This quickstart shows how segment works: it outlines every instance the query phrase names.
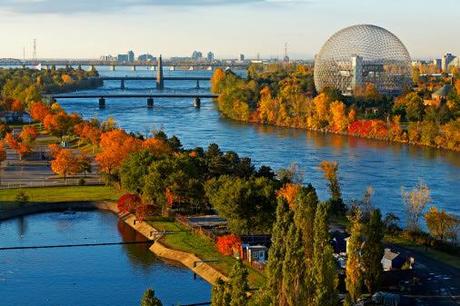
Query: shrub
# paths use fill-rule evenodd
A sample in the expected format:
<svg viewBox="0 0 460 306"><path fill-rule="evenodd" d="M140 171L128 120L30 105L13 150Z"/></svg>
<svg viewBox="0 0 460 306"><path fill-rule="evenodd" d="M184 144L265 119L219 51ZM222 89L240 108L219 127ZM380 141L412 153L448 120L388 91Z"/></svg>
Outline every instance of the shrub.
<svg viewBox="0 0 460 306"><path fill-rule="evenodd" d="M25 191L21 190L19 190L16 195L15 197L15 201L22 205L26 204L29 200L29 196Z"/></svg>
<svg viewBox="0 0 460 306"><path fill-rule="evenodd" d="M229 256L234 254L235 250L239 250L239 249L241 245L241 239L237 236L233 234L228 235L220 236L217 238L216 245L217 249L220 253L224 255Z"/></svg>
<svg viewBox="0 0 460 306"><path fill-rule="evenodd" d="M84 186L86 183L86 182L84 178L80 178L78 182L79 187L80 186Z"/></svg>

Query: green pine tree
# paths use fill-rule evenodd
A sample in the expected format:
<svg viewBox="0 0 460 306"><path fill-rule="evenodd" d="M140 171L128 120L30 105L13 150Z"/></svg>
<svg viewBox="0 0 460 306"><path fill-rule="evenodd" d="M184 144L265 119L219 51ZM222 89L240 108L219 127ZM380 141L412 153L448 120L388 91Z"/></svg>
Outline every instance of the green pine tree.
<svg viewBox="0 0 460 306"><path fill-rule="evenodd" d="M140 305L143 306L161 306L163 305L159 299L155 296L155 294L154 290L149 288L149 289L146 290L142 298Z"/></svg>
<svg viewBox="0 0 460 306"><path fill-rule="evenodd" d="M246 306L248 303L247 292L249 291L248 276L248 271L246 267L241 260L238 260L234 266L230 274L230 295L231 297L230 306Z"/></svg>
<svg viewBox="0 0 460 306"><path fill-rule="evenodd" d="M380 210L377 209L372 211L366 230L366 241L363 247L362 254L362 258L364 270L364 282L369 292L374 294L380 285L383 270L382 267L381 260L384 253L383 239L384 237L384 225L382 221Z"/></svg>
<svg viewBox="0 0 460 306"><path fill-rule="evenodd" d="M279 199L276 214L276 220L273 227L272 234L272 244L269 250L267 268L266 266L267 280L267 286L266 288L267 294L273 305L278 305L282 280L282 269L285 256L286 248L285 240L289 227L292 222L292 215L287 204L283 199Z"/></svg>
<svg viewBox="0 0 460 306"><path fill-rule="evenodd" d="M328 208L326 203L321 203L318 207L314 224L314 242L313 269L315 291L312 305L325 306L332 306L337 305L338 299L338 294L337 290L338 280L336 262L333 256L333 250L330 241L328 222Z"/></svg>

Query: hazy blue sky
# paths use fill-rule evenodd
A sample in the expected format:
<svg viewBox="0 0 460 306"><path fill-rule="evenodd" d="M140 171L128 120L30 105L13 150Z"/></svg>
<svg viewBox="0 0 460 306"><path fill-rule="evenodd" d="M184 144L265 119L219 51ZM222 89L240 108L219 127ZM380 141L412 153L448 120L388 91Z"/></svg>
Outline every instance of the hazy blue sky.
<svg viewBox="0 0 460 306"><path fill-rule="evenodd" d="M167 56L189 55L196 49L206 52L212 50L219 57L235 57L242 52L250 57L260 53L262 57L282 56L284 43L288 43L290 56L297 58L312 58L327 38L341 28L357 23L372 23L386 28L401 38L413 58L440 56L448 50L460 55L460 0L440 0L436 1L422 0L0 0L0 57L11 57L22 58L22 49L26 46L26 57L32 56L32 40L36 37L38 44L38 58L67 57L96 58L103 54L118 54L132 49L137 54L147 52Z"/></svg>

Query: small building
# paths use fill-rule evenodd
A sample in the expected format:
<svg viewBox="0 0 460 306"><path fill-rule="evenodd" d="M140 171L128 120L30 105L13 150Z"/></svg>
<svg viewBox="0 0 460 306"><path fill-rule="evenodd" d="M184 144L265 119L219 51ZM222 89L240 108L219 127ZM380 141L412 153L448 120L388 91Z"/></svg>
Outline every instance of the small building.
<svg viewBox="0 0 460 306"><path fill-rule="evenodd" d="M27 123L29 124L33 121L30 115L26 112L19 112L8 111L4 112L0 112L0 122L9 123Z"/></svg>
<svg viewBox="0 0 460 306"><path fill-rule="evenodd" d="M261 263L265 263L268 259L268 249L266 246L260 245L254 245L242 244L242 256L241 256L243 260L246 260L250 263L257 262Z"/></svg>
<svg viewBox="0 0 460 306"><path fill-rule="evenodd" d="M384 271L398 270L402 268L406 261L406 259L398 252L393 252L391 249L387 248L384 251L384 255L381 261L383 268Z"/></svg>

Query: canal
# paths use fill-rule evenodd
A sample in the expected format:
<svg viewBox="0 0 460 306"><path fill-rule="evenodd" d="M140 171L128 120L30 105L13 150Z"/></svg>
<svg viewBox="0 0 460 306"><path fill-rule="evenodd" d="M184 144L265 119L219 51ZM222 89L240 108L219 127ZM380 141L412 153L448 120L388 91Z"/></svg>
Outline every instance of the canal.
<svg viewBox="0 0 460 306"><path fill-rule="evenodd" d="M210 285L200 278L194 280L193 273L183 266L173 263L167 263L157 258L148 249L148 245L115 245L111 246L0 251L0 305L17 306L32 305L36 306L63 305L69 306L90 305L138 305L144 291L149 287L154 289L164 305L172 305L205 302L210 300ZM47 213L32 215L0 222L0 243L2 247L15 246L79 244L146 240L112 213L100 211L85 211L72 214L58 213Z"/></svg>
<svg viewBox="0 0 460 306"><path fill-rule="evenodd" d="M186 147L207 146L211 143L218 143L223 150L232 150L242 155L251 157L257 165L265 164L277 169L297 163L303 173L305 182L311 182L316 188L322 200L328 198L327 185L318 166L322 160L334 160L340 163L340 177L345 200L361 199L367 187L372 186L375 191L372 204L382 209L383 213L393 212L404 221L404 209L401 197L401 188L411 188L422 179L432 190L433 204L460 215L458 190L460 190L460 153L398 144L391 144L383 142L336 135L329 135L301 130L262 126L235 122L222 117L211 100L203 100L201 109L197 110L192 105L192 99L156 99L154 109L147 109L145 99L132 100L116 99L108 99L106 109L100 110L96 99L58 100L66 111L79 113L85 118L98 118L102 120L112 117L118 122L119 126L129 131L149 134L153 130L164 130L169 136L177 135ZM127 81L125 91L120 90L120 81L107 81L102 88L81 93L91 94L114 93L156 93L154 81ZM195 89L195 81L166 81L164 93L209 93L209 82L201 82L201 89ZM146 70L130 71L129 67L117 67L118 71L111 71L106 67L99 67L100 74L104 76L153 76L155 72ZM212 71L169 71L165 68L165 76L210 76Z"/></svg>

